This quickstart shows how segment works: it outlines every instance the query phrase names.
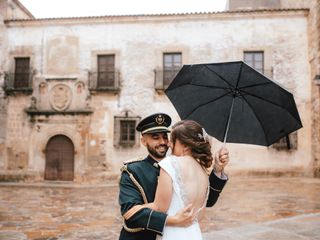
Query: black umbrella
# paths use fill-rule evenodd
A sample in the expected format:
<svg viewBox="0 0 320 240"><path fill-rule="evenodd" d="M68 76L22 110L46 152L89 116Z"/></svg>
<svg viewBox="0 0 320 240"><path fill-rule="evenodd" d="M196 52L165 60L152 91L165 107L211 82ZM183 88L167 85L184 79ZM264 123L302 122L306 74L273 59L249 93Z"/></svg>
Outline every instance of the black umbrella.
<svg viewBox="0 0 320 240"><path fill-rule="evenodd" d="M184 65L165 92L175 107L181 119L190 119L199 122L206 130L211 135L221 141L236 143L243 143L269 146L281 138L302 127L302 125L293 96L292 94L243 62L234 62L188 65Z"/></svg>

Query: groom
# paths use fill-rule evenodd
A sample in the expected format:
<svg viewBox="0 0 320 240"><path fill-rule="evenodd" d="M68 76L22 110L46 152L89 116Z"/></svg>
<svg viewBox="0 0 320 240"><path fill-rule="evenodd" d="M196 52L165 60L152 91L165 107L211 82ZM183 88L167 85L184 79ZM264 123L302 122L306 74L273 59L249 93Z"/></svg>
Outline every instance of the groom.
<svg viewBox="0 0 320 240"><path fill-rule="evenodd" d="M121 213L123 217L133 206L155 201L154 199L157 186L157 182L160 170L158 164L165 156L168 149L168 137L169 127L171 123L171 118L167 115L163 113L156 113L145 118L137 125L136 130L142 133L141 142L147 149L149 154L146 158L137 159L125 162L121 170L122 173L119 185L120 189L119 196L119 203L121 207ZM186 226L191 224L193 219L191 207L189 206L179 212L174 216L168 216L164 213L155 211L147 208L142 209L136 213L128 220L124 220L122 229L120 235L120 240L143 240L141 239L155 240L158 233L161 236L165 225L178 226ZM217 156L214 168L209 177L210 183L210 192L206 207L212 207L216 202L228 178L223 174L223 170L229 159L228 152L226 151Z"/></svg>

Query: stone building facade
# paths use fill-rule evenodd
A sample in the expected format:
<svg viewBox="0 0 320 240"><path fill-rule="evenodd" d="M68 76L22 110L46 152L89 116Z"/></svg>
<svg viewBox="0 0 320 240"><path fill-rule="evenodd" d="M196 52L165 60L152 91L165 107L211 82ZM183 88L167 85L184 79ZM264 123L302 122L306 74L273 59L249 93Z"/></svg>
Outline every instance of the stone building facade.
<svg viewBox="0 0 320 240"><path fill-rule="evenodd" d="M269 148L250 145L228 144L232 158L229 168L230 173L264 172L311 174L315 168L312 139L314 133L313 124L312 95L316 100L309 54L309 10L304 7L282 9L282 6L269 10L253 9L229 11L218 13L119 16L43 19L36 19L16 0L1 0L0 36L0 79L3 87L0 104L0 174L2 179L63 180L85 181L104 180L118 176L120 166L124 160L146 155L146 151L139 143L140 136L133 129L141 117L157 112L165 112L172 116L174 121L178 121L179 117L163 91L183 64L247 60L261 71L274 79L291 91L294 95L304 127L291 136L292 149L286 150L281 143ZM219 148L217 140L214 149Z"/></svg>

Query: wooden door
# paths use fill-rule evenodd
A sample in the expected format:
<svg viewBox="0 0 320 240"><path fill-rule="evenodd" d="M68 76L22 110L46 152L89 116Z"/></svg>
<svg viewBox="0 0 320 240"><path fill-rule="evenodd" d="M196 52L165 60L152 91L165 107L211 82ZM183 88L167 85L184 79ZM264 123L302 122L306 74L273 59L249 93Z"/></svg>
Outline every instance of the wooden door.
<svg viewBox="0 0 320 240"><path fill-rule="evenodd" d="M56 135L49 140L46 147L46 156L45 179L48 180L53 180L72 181L74 177L74 146L71 140L67 137L63 135Z"/></svg>

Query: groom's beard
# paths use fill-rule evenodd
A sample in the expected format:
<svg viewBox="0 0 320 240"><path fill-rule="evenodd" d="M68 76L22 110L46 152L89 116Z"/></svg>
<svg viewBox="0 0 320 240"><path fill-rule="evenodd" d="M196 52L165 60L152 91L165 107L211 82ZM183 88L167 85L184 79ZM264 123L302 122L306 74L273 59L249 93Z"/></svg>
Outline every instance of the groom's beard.
<svg viewBox="0 0 320 240"><path fill-rule="evenodd" d="M147 144L146 146L148 151L150 155L154 156L156 158L164 158L166 155L167 150L168 152L168 146L166 145L159 145L154 147L154 148L150 146Z"/></svg>

